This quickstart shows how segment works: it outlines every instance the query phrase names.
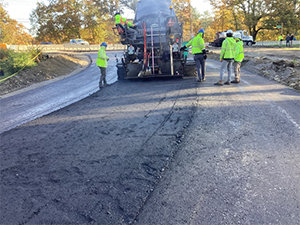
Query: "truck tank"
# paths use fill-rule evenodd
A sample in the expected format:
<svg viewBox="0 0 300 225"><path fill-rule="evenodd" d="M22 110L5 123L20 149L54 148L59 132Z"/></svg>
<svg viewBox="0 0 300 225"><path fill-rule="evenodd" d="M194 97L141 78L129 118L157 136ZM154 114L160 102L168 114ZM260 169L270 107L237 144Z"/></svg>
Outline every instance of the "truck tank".
<svg viewBox="0 0 300 225"><path fill-rule="evenodd" d="M113 28L115 32L120 35L121 43L127 47L120 61L117 58L118 80L127 79L157 77L163 77L167 76L180 77L190 75L194 75L196 69L196 65L192 59L188 59L184 51L180 51L180 47L183 46L183 42L182 38L183 34L183 28L176 15L170 0L140 0L137 5L137 8L134 20L135 27L127 27L122 24L118 24Z"/></svg>

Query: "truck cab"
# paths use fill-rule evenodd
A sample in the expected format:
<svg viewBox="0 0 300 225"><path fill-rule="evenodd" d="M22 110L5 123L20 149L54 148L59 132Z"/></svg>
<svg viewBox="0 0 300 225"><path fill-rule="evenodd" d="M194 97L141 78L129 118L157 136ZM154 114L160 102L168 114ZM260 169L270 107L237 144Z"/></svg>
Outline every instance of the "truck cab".
<svg viewBox="0 0 300 225"><path fill-rule="evenodd" d="M241 34L242 40L245 46L246 45L251 46L257 42L255 42L253 41L253 37L249 35L247 31L243 30L240 30L233 33L237 33L237 32Z"/></svg>

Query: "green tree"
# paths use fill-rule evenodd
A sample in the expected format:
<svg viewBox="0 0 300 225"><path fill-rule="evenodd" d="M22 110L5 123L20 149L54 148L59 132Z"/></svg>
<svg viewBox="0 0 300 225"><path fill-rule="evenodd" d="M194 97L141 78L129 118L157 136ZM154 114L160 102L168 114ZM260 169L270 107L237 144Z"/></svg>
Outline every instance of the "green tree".
<svg viewBox="0 0 300 225"><path fill-rule="evenodd" d="M114 42L114 39L117 39L111 29L114 25L113 15L120 1L110 0L51 0L48 5L41 3L37 3L37 8L31 13L30 20L33 27L32 32L37 34L37 39L40 41L51 41L55 43L62 43L67 42L71 39L76 38L81 38L93 43L98 43L103 41Z"/></svg>
<svg viewBox="0 0 300 225"><path fill-rule="evenodd" d="M63 0L53 4L49 4L48 6L43 3L37 3L37 8L31 13L30 20L33 27L32 31L35 31L37 35L37 40L44 41L50 41L58 43L62 43L67 41L71 38L80 38L80 31L82 24L82 16L81 9L82 5L79 0Z"/></svg>

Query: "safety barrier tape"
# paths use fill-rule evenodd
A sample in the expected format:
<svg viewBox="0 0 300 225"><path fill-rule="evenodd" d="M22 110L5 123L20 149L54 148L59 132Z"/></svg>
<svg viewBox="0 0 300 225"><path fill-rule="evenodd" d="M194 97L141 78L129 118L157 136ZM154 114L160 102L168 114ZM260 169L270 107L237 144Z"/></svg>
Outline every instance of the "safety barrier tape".
<svg viewBox="0 0 300 225"><path fill-rule="evenodd" d="M29 61L28 62L27 64L18 71L15 73L3 79L0 79L0 83L2 83L6 80L16 75L21 71L31 62L37 58L41 53L41 52L37 54L34 58Z"/></svg>

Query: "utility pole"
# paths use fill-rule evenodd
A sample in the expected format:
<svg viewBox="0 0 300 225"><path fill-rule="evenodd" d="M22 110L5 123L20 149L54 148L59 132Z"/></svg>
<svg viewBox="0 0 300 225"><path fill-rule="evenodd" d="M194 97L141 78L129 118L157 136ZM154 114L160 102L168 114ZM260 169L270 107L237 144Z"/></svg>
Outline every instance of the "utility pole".
<svg viewBox="0 0 300 225"><path fill-rule="evenodd" d="M283 23L282 21L281 28L281 34L283 34Z"/></svg>
<svg viewBox="0 0 300 225"><path fill-rule="evenodd" d="M192 11L191 4L191 0L189 0L189 10L190 24L190 37L192 37L193 28L192 25Z"/></svg>

